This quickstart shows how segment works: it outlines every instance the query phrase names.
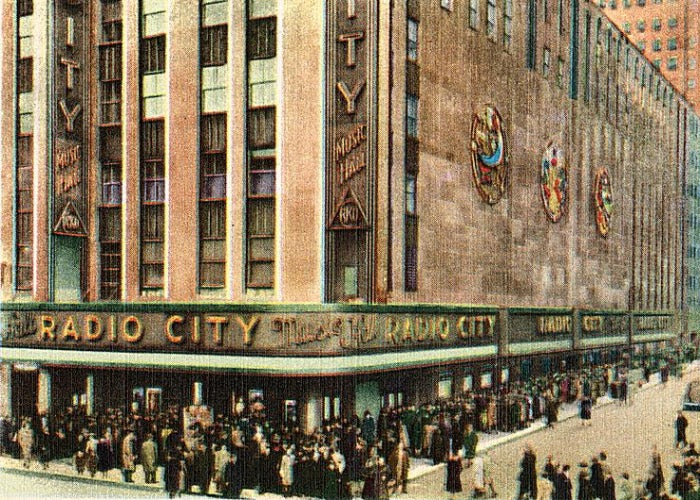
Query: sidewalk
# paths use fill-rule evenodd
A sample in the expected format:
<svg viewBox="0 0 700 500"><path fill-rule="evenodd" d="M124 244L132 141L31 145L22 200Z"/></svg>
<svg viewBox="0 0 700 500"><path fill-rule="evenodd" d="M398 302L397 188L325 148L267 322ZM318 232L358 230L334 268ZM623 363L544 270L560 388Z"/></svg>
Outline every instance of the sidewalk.
<svg viewBox="0 0 700 500"><path fill-rule="evenodd" d="M124 483L119 469L112 469L105 475L99 472L92 478L89 473L78 474L71 459L64 459L51 461L48 469L44 469L41 464L35 461L27 468L23 467L21 460L0 455L0 469L9 470L30 476L47 476L70 481L78 481L88 483L117 484L121 487L155 491L163 491L163 467L160 467L157 476L158 482L154 484L146 484L143 469L138 467L133 475L134 483ZM500 432L489 434L480 433L477 451L487 450L540 431L547 427L542 419L532 423L526 428L512 433ZM433 465L430 459L420 459L412 458L409 474L409 482L430 473L444 468L446 464ZM562 404L558 416L559 422L578 416L578 403ZM649 383L637 388L634 380L630 382L630 396L631 400L638 391L648 389L659 384L658 374L653 374ZM593 410L618 401L607 396L599 397ZM248 498L270 498L270 494L261 495L249 490L244 490L243 495ZM689 365L683 372L698 368L698 366ZM214 493L213 486L209 493Z"/></svg>
<svg viewBox="0 0 700 500"><path fill-rule="evenodd" d="M479 433L479 441L476 452L487 450L524 437L547 428L543 418L532 423L527 427L518 431L509 433L505 432L497 432L493 434ZM417 479L425 475L444 468L446 463L433 465L432 459L412 458L409 474L409 481ZM660 383L660 376L657 372L650 377L650 382L644 384L638 388L636 384L638 379L630 380L629 387L630 387L629 400L631 401L638 392L656 386ZM579 403L566 403L561 405L558 414L558 423L579 416ZM606 395L598 398L593 410L619 401Z"/></svg>

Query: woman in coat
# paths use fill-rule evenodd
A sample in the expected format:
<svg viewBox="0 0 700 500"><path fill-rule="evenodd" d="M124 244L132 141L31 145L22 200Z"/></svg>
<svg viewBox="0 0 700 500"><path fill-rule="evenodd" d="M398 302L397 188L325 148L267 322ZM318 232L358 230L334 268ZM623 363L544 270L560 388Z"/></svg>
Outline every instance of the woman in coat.
<svg viewBox="0 0 700 500"><path fill-rule="evenodd" d="M173 453L168 455L165 466L165 489L170 498L174 498L180 488L180 484L181 466L180 459L174 451Z"/></svg>
<svg viewBox="0 0 700 500"><path fill-rule="evenodd" d="M17 434L17 439L23 461L24 468L28 468L31 460L34 447L34 432L31 426L30 420L26 419Z"/></svg>
<svg viewBox="0 0 700 500"><path fill-rule="evenodd" d="M446 441L441 428L437 427L433 433L432 442L432 456L434 464L436 465L444 462L447 454L448 445Z"/></svg>
<svg viewBox="0 0 700 500"><path fill-rule="evenodd" d="M286 453L281 460L279 472L281 482L284 496L289 496L294 482L294 466L295 462L294 445L290 445Z"/></svg>
<svg viewBox="0 0 700 500"><path fill-rule="evenodd" d="M459 455L451 453L448 458L447 463L446 484L445 489L453 497L455 493L458 493L462 491L461 477L462 465L461 457Z"/></svg>

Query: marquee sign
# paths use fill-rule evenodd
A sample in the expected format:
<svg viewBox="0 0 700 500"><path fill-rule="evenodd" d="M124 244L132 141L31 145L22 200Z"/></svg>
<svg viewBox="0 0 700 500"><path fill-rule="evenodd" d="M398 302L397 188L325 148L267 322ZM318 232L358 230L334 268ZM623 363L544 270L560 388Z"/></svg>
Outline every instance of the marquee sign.
<svg viewBox="0 0 700 500"><path fill-rule="evenodd" d="M550 142L547 146L542 158L540 174L540 192L544 207L545 212L549 220L554 223L558 222L566 211L568 200L568 169L565 156L563 150Z"/></svg>
<svg viewBox="0 0 700 500"><path fill-rule="evenodd" d="M436 314L428 313L275 313L259 312L247 313L187 312L167 314L161 313L96 313L80 311L0 312L0 332L3 347L31 347L67 349L229 353L240 352L291 355L326 353L332 354L456 346L494 345L497 341L497 316L493 311Z"/></svg>
<svg viewBox="0 0 700 500"><path fill-rule="evenodd" d="M482 200L490 204L496 204L504 194L508 171L508 167L506 152L506 146L501 116L497 109L491 106L485 106L481 111L473 115L471 131L471 140L470 144L472 169L476 187Z"/></svg>
<svg viewBox="0 0 700 500"><path fill-rule="evenodd" d="M54 215L53 228L55 234L86 237L85 218L85 173L86 163L84 155L85 124L83 118L83 104L85 100L87 39L86 35L87 17L86 9L80 0L70 0L62 2L55 2L55 13L53 45L56 71L53 78L56 112L53 127L53 155L51 159L53 175L53 211Z"/></svg>

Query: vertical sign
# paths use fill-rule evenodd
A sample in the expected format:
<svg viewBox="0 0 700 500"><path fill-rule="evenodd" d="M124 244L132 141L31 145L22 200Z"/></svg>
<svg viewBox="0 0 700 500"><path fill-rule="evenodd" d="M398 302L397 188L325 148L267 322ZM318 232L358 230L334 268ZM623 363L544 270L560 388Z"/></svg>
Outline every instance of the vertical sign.
<svg viewBox="0 0 700 500"><path fill-rule="evenodd" d="M377 0L335 0L327 3L328 31L327 69L328 73L326 128L327 132L326 199L328 253L327 272L329 300L334 301L357 299L370 301L372 297L374 189L376 162L376 132L375 128L376 106Z"/></svg>
<svg viewBox="0 0 700 500"><path fill-rule="evenodd" d="M52 160L53 176L53 230L55 234L74 236L86 236L85 221L85 155L84 146L85 134L84 108L86 85L86 64L87 46L85 6L81 0L55 0L55 10L53 43L54 49L54 77L55 117L53 129L53 156Z"/></svg>

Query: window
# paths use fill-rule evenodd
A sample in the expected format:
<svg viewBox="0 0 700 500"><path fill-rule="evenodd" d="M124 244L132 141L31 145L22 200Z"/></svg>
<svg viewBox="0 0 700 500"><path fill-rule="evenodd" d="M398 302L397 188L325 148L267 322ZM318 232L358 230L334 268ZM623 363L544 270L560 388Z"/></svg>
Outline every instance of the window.
<svg viewBox="0 0 700 500"><path fill-rule="evenodd" d="M661 59L654 59L653 64L657 69L660 69L661 65Z"/></svg>
<svg viewBox="0 0 700 500"><path fill-rule="evenodd" d="M578 37L579 29L579 16L578 1L574 0L572 3L571 24L572 30L572 36L570 37L569 58L570 63L569 96L572 99L578 99L579 71L579 49L578 45L579 41Z"/></svg>
<svg viewBox="0 0 700 500"><path fill-rule="evenodd" d="M667 69L670 70L676 70L677 68L677 58L675 57L670 57L667 61Z"/></svg>
<svg viewBox="0 0 700 500"><path fill-rule="evenodd" d="M637 43L637 45L639 49L643 54L646 48L646 45L644 40L639 40Z"/></svg>
<svg viewBox="0 0 700 500"><path fill-rule="evenodd" d="M669 38L667 42L667 49L670 51L676 50L677 48L677 40L674 36L673 38Z"/></svg>
<svg viewBox="0 0 700 500"><path fill-rule="evenodd" d="M563 88L564 84L564 60L560 57L558 57L557 62L557 85L561 88Z"/></svg>
<svg viewBox="0 0 700 500"><path fill-rule="evenodd" d="M631 0L623 0L623 6L626 8L630 8L631 6Z"/></svg>
<svg viewBox="0 0 700 500"><path fill-rule="evenodd" d="M688 39L688 44L689 48L695 48L695 47L697 43L697 39L695 36L691 35Z"/></svg>
<svg viewBox="0 0 700 500"><path fill-rule="evenodd" d="M637 28L639 32L644 32L645 30L645 21L643 20L638 20L637 24Z"/></svg>
<svg viewBox="0 0 700 500"><path fill-rule="evenodd" d="M511 47L512 37L512 27L513 5L513 0L504 0L503 17L503 46L506 51L510 51Z"/></svg>
<svg viewBox="0 0 700 500"><path fill-rule="evenodd" d="M661 20L658 18L654 18L652 21L652 29L655 31L660 31L661 29Z"/></svg>
<svg viewBox="0 0 700 500"><path fill-rule="evenodd" d="M201 71L201 84L202 90L201 99L202 113L223 112L226 110L227 96L226 88L227 76L227 65L203 67Z"/></svg>
<svg viewBox="0 0 700 500"><path fill-rule="evenodd" d="M200 54L202 66L213 66L225 64L227 59L228 39L228 29L227 25L210 26L202 26L201 37Z"/></svg>
<svg viewBox="0 0 700 500"><path fill-rule="evenodd" d="M228 17L228 0L202 0L201 4L201 25L204 27L220 25L226 25Z"/></svg>
<svg viewBox="0 0 700 500"><path fill-rule="evenodd" d="M660 51L662 47L661 46L661 41L660 39L656 39L652 41L652 50L656 52Z"/></svg>
<svg viewBox="0 0 700 500"><path fill-rule="evenodd" d="M488 37L492 40L496 40L496 0L487 0L487 12L486 33Z"/></svg>
<svg viewBox="0 0 700 500"><path fill-rule="evenodd" d="M167 32L167 14L166 9L168 0L147 0L142 2L142 24L141 28L143 37L149 37Z"/></svg>
<svg viewBox="0 0 700 500"><path fill-rule="evenodd" d="M564 35L565 30L564 29L564 17L563 4L563 0L558 0L558 30L560 35Z"/></svg>
<svg viewBox="0 0 700 500"><path fill-rule="evenodd" d="M469 25L471 29L478 29L479 17L479 0L469 0Z"/></svg>
<svg viewBox="0 0 700 500"><path fill-rule="evenodd" d="M274 287L276 199L276 84L277 78L276 33L277 27L276 0L250 0L248 6L248 25L246 45L248 60L248 86L247 157L246 248L246 283L248 288L270 288Z"/></svg>
<svg viewBox="0 0 700 500"><path fill-rule="evenodd" d="M407 20L407 59L410 61L416 62L418 57L418 23L415 19L409 18Z"/></svg>
<svg viewBox="0 0 700 500"><path fill-rule="evenodd" d="M644 6L646 5L646 1L644 0L637 0L637 5L640 6Z"/></svg>
<svg viewBox="0 0 700 500"><path fill-rule="evenodd" d="M542 7L543 21L547 23L550 21L549 2L549 0L542 0Z"/></svg>
<svg viewBox="0 0 700 500"><path fill-rule="evenodd" d="M448 11L452 11L453 9L453 1L451 0L441 0L441 2L440 3L442 8L448 10Z"/></svg>
<svg viewBox="0 0 700 500"><path fill-rule="evenodd" d="M697 67L697 61L694 57L690 57L688 60L688 68L692 70L695 70Z"/></svg>
<svg viewBox="0 0 700 500"><path fill-rule="evenodd" d="M418 107L419 99L417 95L407 94L406 99L406 132L409 137L418 138Z"/></svg>
<svg viewBox="0 0 700 500"><path fill-rule="evenodd" d="M629 22L624 22L623 25L623 29L625 33L630 34L631 32L631 23Z"/></svg>
<svg viewBox="0 0 700 500"><path fill-rule="evenodd" d="M536 52L537 46L536 42L537 36L537 19L536 0L528 0L528 18L526 44L526 68L531 69L536 69Z"/></svg>
<svg viewBox="0 0 700 500"><path fill-rule="evenodd" d="M669 28L673 28L677 27L678 23L678 21L676 17L672 17L668 19L668 26Z"/></svg>
<svg viewBox="0 0 700 500"><path fill-rule="evenodd" d="M249 71L248 75L249 85L249 92L248 96L249 106L253 107L273 105L276 103L276 75L277 69L276 58L269 58L267 59L258 59L249 61Z"/></svg>
<svg viewBox="0 0 700 500"><path fill-rule="evenodd" d="M543 51L543 60L542 73L545 78L549 77L550 67L550 61L551 53L549 48L544 46Z"/></svg>
<svg viewBox="0 0 700 500"><path fill-rule="evenodd" d="M696 80L694 79L689 79L687 83L689 89L694 89L696 86Z"/></svg>
<svg viewBox="0 0 700 500"><path fill-rule="evenodd" d="M164 160L164 120L142 121L141 156L141 181L142 191L141 198L142 202L141 211L141 285L142 289L157 288L162 288L164 271L164 203L165 199Z"/></svg>

